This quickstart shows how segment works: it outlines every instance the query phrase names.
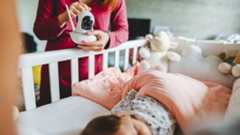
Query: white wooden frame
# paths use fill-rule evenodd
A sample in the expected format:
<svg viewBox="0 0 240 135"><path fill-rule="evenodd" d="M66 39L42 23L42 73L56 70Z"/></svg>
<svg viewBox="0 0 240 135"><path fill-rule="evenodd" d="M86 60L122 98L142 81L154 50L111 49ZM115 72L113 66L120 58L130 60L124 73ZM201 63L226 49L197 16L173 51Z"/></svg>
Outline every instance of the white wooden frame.
<svg viewBox="0 0 240 135"><path fill-rule="evenodd" d="M182 38L181 36L176 38L177 42L180 46L176 49L180 49L185 46L189 45L194 44L198 46L202 49L203 55L206 56L211 54L212 55L217 55L223 52L227 52L238 53L236 52L240 51L240 44L228 43L223 41L215 40L199 40L183 37Z"/></svg>
<svg viewBox="0 0 240 135"><path fill-rule="evenodd" d="M137 52L139 47L145 45L146 41L144 40L136 40L134 41L129 41L115 48L108 49L101 52L85 52L78 49L70 49L55 51L40 53L29 54L25 54L20 57L20 61L19 66L21 70L22 76L23 94L25 103L26 111L36 109L36 100L35 98L34 87L32 69L34 66L48 64L49 66L50 83L51 95L51 101L54 102L60 100L59 87L58 64L58 62L69 60L71 61L71 73L72 83L77 83L79 79L78 72L79 74L78 67L78 59L84 57L89 57L89 68L88 66L89 74L89 78L93 77L94 75L95 55L103 54L103 69L108 68L108 63L109 55L107 54L114 52L115 54L115 67L119 67L119 59L120 51L125 50L124 65L124 69L127 70L129 63L129 50L133 48L133 58L132 63L137 63Z"/></svg>

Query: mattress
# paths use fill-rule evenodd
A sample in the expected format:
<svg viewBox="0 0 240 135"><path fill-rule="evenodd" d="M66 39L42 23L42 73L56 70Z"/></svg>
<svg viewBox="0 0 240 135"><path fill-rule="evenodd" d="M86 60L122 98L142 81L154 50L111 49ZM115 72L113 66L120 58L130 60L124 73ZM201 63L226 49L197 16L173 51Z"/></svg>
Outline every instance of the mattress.
<svg viewBox="0 0 240 135"><path fill-rule="evenodd" d="M17 121L17 126L19 134L20 135L79 135L81 131L86 125L90 120L98 116L109 114L110 112L106 109L100 105L97 104L91 101L81 97L70 97L59 101L45 106L39 107L40 108L34 110L21 113L19 118Z"/></svg>

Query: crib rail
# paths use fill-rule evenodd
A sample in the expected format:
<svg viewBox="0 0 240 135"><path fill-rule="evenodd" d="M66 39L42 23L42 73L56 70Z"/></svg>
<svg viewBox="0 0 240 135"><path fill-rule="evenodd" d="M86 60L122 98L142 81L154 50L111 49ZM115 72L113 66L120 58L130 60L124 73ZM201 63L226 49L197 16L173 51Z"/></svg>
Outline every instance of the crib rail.
<svg viewBox="0 0 240 135"><path fill-rule="evenodd" d="M35 66L48 64L49 66L50 85L51 95L51 101L54 102L60 100L60 94L59 90L60 88L59 84L58 65L59 62L70 60L71 62L71 75L72 83L78 82L79 78L78 63L78 59L84 57L88 57L88 73L89 78L93 77L94 75L95 60L95 56L101 54L103 55L103 69L108 68L109 53L115 53L115 61L114 66L119 68L120 51L125 51L124 58L124 69L127 69L129 64L129 55L130 49L133 50L132 56L133 58L132 63L136 63L137 59L137 52L139 47L143 46L147 42L144 40L136 40L134 41L129 41L123 44L118 47L105 50L101 52L87 52L76 49L71 49L56 51L47 52L41 53L29 54L25 54L20 57L19 68L21 69L22 77L23 92L25 103L25 107L27 111L31 110L36 108L36 102L34 90L34 86L32 68Z"/></svg>

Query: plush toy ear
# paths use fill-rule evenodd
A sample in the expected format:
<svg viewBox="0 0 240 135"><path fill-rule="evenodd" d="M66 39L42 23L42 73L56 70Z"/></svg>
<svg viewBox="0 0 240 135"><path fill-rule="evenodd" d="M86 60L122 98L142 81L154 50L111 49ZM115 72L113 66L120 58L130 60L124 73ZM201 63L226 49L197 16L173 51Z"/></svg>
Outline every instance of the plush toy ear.
<svg viewBox="0 0 240 135"><path fill-rule="evenodd" d="M167 33L162 31L163 32L160 32L158 36L155 37L155 39L157 39L161 44L163 46L167 47L167 49L171 48L171 42L169 37Z"/></svg>
<svg viewBox="0 0 240 135"><path fill-rule="evenodd" d="M168 36L168 34L166 32L162 31L158 32L156 35L157 37L161 37Z"/></svg>
<svg viewBox="0 0 240 135"><path fill-rule="evenodd" d="M156 37L159 37L161 39L169 39L169 37L167 33L162 31L158 33Z"/></svg>
<svg viewBox="0 0 240 135"><path fill-rule="evenodd" d="M147 34L145 38L148 40L152 40L153 39L153 35L149 34L148 35Z"/></svg>

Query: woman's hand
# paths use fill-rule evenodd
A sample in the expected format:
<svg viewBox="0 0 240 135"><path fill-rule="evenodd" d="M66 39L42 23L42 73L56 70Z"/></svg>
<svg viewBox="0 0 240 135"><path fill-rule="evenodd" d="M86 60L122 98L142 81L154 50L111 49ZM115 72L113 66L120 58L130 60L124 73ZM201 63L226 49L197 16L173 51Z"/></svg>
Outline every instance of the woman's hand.
<svg viewBox="0 0 240 135"><path fill-rule="evenodd" d="M80 0L76 2L75 2L69 7L70 13L73 17L75 17L80 13L83 11L90 10L92 9L85 4L81 2L80 1Z"/></svg>
<svg viewBox="0 0 240 135"><path fill-rule="evenodd" d="M70 15L73 17L75 17L80 13L83 11L90 10L92 9L85 4L81 2L80 1L80 0L79 1L72 3L69 8ZM58 18L60 26L64 26L64 25L69 19L67 11L65 11L65 12L59 15Z"/></svg>
<svg viewBox="0 0 240 135"><path fill-rule="evenodd" d="M82 44L78 45L78 49L79 48L86 51L100 51L104 50L105 46L107 45L109 41L109 37L108 33L98 30L96 30L87 34L96 36L97 40L98 41L92 42L88 42L90 43L83 42Z"/></svg>

